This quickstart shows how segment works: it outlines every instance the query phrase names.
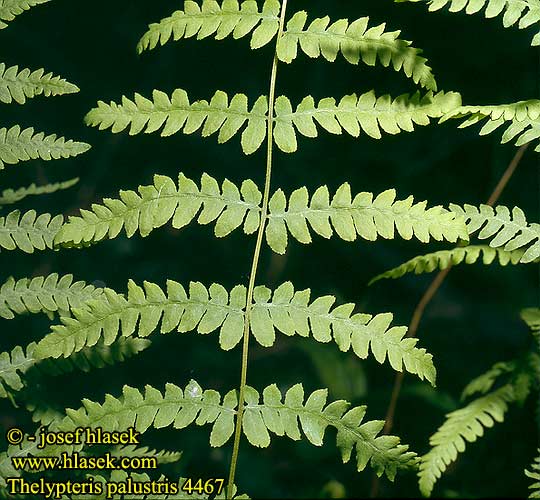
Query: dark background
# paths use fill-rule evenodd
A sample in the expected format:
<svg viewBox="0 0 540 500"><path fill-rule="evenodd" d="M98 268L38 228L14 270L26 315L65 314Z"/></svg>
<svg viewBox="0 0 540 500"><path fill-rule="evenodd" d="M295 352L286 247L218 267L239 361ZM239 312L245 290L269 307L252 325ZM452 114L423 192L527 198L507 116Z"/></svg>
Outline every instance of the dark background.
<svg viewBox="0 0 540 500"><path fill-rule="evenodd" d="M48 99L36 98L23 105L2 106L1 126L19 124L91 143L92 150L79 158L54 162L32 161L4 170L1 187L19 187L35 181L50 182L80 176L81 184L66 192L22 203L19 208L68 214L127 189L150 183L155 172L175 177L180 171L197 180L204 171L220 180L226 177L238 184L247 177L264 185L264 147L248 158L241 153L238 136L220 147L215 137L142 135L131 137L84 127L83 117L99 100L110 101L139 92L148 97L154 87L169 93L179 87L187 90L192 100L211 97L216 89L245 93L251 100L267 92L273 45L251 52L248 40L184 40L138 56L134 47L148 24L168 15L182 4L165 0L125 2L56 0L18 17L0 36L0 61L33 69L44 67L80 86L80 94ZM458 130L455 121L376 141L364 135L358 139L321 133L318 141L299 137L299 150L294 156L276 152L272 184L289 192L304 184L312 191L324 183L333 191L343 182L350 181L353 191L379 192L395 186L401 198L413 194L434 204L484 203L517 149L511 144L499 145L500 133L479 138L477 128ZM421 345L433 354L438 371L437 392L413 376L407 376L393 431L420 454L428 450L428 438L443 421L445 413L457 407L463 385L496 362L518 356L529 346L528 328L519 320L519 309L539 305L537 266L486 267L481 264L456 268L429 307L420 329ZM329 14L333 19L371 16L371 26L386 21L389 30L402 29L402 37L423 48L442 89L462 92L464 104L499 104L538 97L538 49L530 48L531 30L502 29L501 19L486 20L480 15L430 13L421 5L395 5L389 1L290 1L289 13L308 7L312 18ZM72 273L78 279L124 292L128 278L164 285L166 280L216 282L228 288L247 281L255 241L238 231L223 240L213 237L213 228L192 224L178 232L168 226L144 239L119 237L83 251L38 252L32 255L2 251L1 278ZM316 236L310 247L291 240L286 256L279 257L264 248L257 282L272 287L290 279L297 289L311 288L314 297L334 293L339 303L353 302L370 314L393 311L396 324L407 324L418 300L433 276L411 276L366 287L371 277L418 254L446 247L398 240L347 243L335 237L328 241ZM226 354L218 349L216 335L173 335L151 337L155 344L141 355L115 367L41 381L52 405L78 408L81 397L102 401L106 391L118 396L124 383L141 389L147 383L163 390L166 381L183 386L193 377L204 387L226 392L239 384L240 348ZM342 398L368 406L367 419L384 419L394 375L390 366L340 353L336 347L279 335L272 351L252 344L248 380L257 390L275 382L283 391L301 381L307 392L328 386L331 400ZM330 485L340 483L349 497L367 496L372 472L357 473L353 462L342 466L333 431L328 429L324 448L274 437L270 448L259 451L242 442L237 479L240 489L255 497L321 497L330 495ZM525 497L528 483L522 472L532 461L539 440L533 417L533 401L524 407L511 409L505 423L496 427L459 457L436 487L435 495L450 497ZM279 66L278 95L287 94L294 103L309 93L317 99L371 90L395 96L416 90L414 82L388 68L349 65L340 55L334 64L300 54L294 64ZM166 469L167 476L226 477L231 445L213 451L208 444L209 427L149 432L144 441L148 446L184 450L181 462ZM499 202L523 208L531 221L538 220L538 157L530 149ZM41 338L49 329L47 317L20 317L1 323L3 351ZM381 496L418 496L415 474L399 475L395 484L383 480ZM2 427L17 424L33 429L26 413L2 399L0 410Z"/></svg>

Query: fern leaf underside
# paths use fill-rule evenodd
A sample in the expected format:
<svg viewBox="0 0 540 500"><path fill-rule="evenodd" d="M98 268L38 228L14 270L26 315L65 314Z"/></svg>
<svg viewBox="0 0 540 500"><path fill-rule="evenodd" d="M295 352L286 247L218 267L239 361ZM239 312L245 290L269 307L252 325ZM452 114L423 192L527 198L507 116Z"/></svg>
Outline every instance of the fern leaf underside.
<svg viewBox="0 0 540 500"><path fill-rule="evenodd" d="M41 359L67 357L85 347L90 347L102 339L107 346L120 337L148 337L161 325L160 333L196 331L200 334L208 334L218 330L221 347L226 350L234 348L242 339L245 317L246 288L240 284L229 292L216 283L207 288L200 283L191 283L188 290L178 283L168 280L166 293L155 284L145 282L143 288L129 281L127 298L106 288L100 299L87 302L83 309L73 309L73 317L62 318L62 325L54 326L52 332L39 342L34 356ZM252 334L259 344L265 347L274 345L276 338L275 329L289 336L298 335L305 337L313 336L314 340L324 343L334 341L343 352L351 350L363 360L371 351L379 363L384 363L387 358L394 369L400 371L404 369L434 384L436 375L431 355L416 346L418 340L404 338L406 331L405 327L391 327L392 314L380 314L374 317L368 314L353 314L355 304L346 304L334 307L335 298L329 295L310 301L310 290L296 291L291 283L284 283L273 292L264 286L256 287L250 325Z"/></svg>
<svg viewBox="0 0 540 500"><path fill-rule="evenodd" d="M242 133L242 146L245 153L250 154L258 150L263 143L267 133L268 100L266 96L259 97L250 109L246 95L237 94L230 99L225 92L217 91L209 102L205 100L191 102L185 90L176 89L170 98L163 92L154 89L152 101L136 93L133 101L123 96L121 104L98 102L98 106L87 114L86 123L101 130L109 128L115 134L128 128L131 135L143 132L152 133L162 129L161 136L169 136L181 131L187 135L201 129L204 137L219 132L218 141L223 144L235 135L248 123ZM291 153L297 150L297 132L306 137L313 138L318 136L318 126L333 134L341 134L345 132L356 138L362 132L375 139L380 139L383 132L396 135L402 131L412 132L415 125L428 126L431 118L439 118L462 104L458 93L429 92L424 95L417 93L411 96L405 94L393 99L387 95L377 97L372 91L359 96L355 94L345 96L338 102L333 98L325 98L316 103L311 96L304 98L294 110L288 97L282 96L276 98L274 138L276 145L284 152Z"/></svg>
<svg viewBox="0 0 540 500"><path fill-rule="evenodd" d="M92 204L91 211L82 209L80 217L70 217L57 234L55 242L58 246L78 246L116 237L124 229L129 238L139 231L143 237L172 220L173 227L179 229L193 221L198 214L197 222L201 224L216 222L215 235L222 238L241 226L246 234L255 233L259 223L262 194L251 180L244 181L240 189L226 179L220 187L217 181L206 174L201 177L200 187L192 180L180 173L178 187L171 178L163 176L155 176L153 185L140 187L138 192L121 190L119 199L105 199L102 205ZM288 199L280 189L270 198L266 240L271 250L283 254L288 246L288 234L303 244L312 242L310 228L319 235L329 239L335 233L344 241L354 241L359 237L372 241L380 237L393 240L397 231L400 237L409 240L414 237L425 243L431 239L455 242L459 238L468 239L463 218L441 207L427 208L426 202L414 203L412 196L402 200L396 200L396 192L392 190L385 191L374 198L371 193L360 193L353 197L349 184L344 183L331 199L327 186L321 186L311 197L305 187L294 191Z"/></svg>

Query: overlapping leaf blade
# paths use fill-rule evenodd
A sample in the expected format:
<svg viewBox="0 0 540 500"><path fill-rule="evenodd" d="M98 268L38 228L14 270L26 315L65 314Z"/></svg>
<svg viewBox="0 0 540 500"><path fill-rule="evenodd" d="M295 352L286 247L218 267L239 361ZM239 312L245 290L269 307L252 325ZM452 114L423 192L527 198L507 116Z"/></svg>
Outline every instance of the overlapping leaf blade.
<svg viewBox="0 0 540 500"><path fill-rule="evenodd" d="M521 263L531 263L540 257L540 223L528 223L524 212L519 207L515 207L511 210L504 206L493 207L486 205L476 207L468 204L462 207L451 203L450 208L456 215L466 218L467 230L470 236L476 235L479 239L491 239L489 246L493 248L502 248L507 252L512 252L520 249L525 251L520 260Z"/></svg>

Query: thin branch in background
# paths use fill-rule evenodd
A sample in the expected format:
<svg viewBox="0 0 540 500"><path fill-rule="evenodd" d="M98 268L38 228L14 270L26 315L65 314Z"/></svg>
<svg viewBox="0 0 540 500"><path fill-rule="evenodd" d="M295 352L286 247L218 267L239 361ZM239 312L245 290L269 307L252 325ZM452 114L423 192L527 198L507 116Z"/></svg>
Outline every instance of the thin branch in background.
<svg viewBox="0 0 540 500"><path fill-rule="evenodd" d="M451 270L451 265L438 273L418 303L415 309L410 323L408 328L407 337L416 337L420 322L427 306L435 296ZM510 163L493 191L486 204L492 207L499 199L522 159L529 145L530 144L526 144L520 147ZM398 399L402 388L404 376L404 372L398 372L395 378L392 392L385 419L385 425L383 429L383 434L389 434L392 430L394 422ZM377 498L380 484L380 478L374 475L371 489L370 498Z"/></svg>

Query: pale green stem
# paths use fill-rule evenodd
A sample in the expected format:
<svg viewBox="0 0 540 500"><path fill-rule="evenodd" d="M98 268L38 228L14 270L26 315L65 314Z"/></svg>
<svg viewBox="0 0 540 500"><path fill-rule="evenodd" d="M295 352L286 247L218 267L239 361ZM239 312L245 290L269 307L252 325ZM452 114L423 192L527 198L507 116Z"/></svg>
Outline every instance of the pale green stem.
<svg viewBox="0 0 540 500"><path fill-rule="evenodd" d="M283 0L276 42L276 47L272 65L269 93L269 108L267 120L267 154L265 183L260 221L250 275L247 295L244 327L241 375L238 403L238 409L235 427L234 441L226 496L229 500L232 497L241 436L245 399L245 389L247 382L247 375L250 329L250 319L253 302L253 295L265 228L268 217L268 208L270 193L273 153L273 140L275 93L278 66L277 47L284 30L287 0Z"/></svg>

